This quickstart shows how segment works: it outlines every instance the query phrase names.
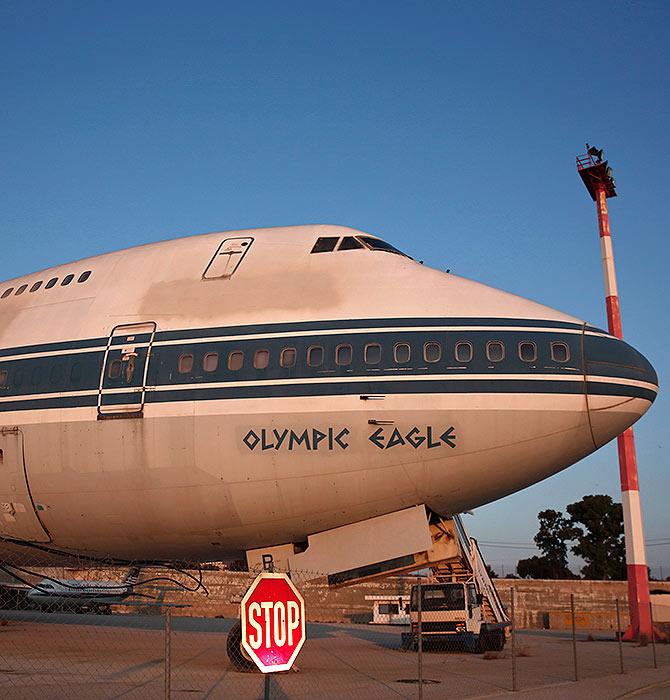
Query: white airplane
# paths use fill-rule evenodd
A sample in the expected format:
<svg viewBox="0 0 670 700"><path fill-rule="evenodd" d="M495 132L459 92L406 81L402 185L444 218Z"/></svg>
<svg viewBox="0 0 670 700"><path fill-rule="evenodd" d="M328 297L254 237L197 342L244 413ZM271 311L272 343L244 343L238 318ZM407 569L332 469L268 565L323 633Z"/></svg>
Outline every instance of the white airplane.
<svg viewBox="0 0 670 700"><path fill-rule="evenodd" d="M3 283L0 295L0 561L32 561L65 552L136 561L217 561L246 559L248 565L273 563L328 573L397 568L410 553L429 550L434 542L427 526L437 518L475 508L549 477L610 441L647 412L658 391L657 374L636 349L584 321L526 299L419 264L376 236L340 226L313 225L208 234L146 245L62 265Z"/></svg>
<svg viewBox="0 0 670 700"><path fill-rule="evenodd" d="M45 578L26 592L26 599L29 605L50 611L65 610L69 611L110 613L110 605L124 604L125 600L135 594L134 587L139 577L140 567L131 567L122 582L107 580L73 580L67 579Z"/></svg>

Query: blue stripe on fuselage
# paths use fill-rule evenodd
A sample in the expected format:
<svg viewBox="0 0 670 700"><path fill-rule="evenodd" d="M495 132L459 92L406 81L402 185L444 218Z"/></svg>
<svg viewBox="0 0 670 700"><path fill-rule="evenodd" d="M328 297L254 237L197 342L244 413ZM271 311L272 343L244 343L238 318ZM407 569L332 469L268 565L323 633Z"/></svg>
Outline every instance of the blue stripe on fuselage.
<svg viewBox="0 0 670 700"><path fill-rule="evenodd" d="M155 335L155 342L176 340L199 339L227 336L302 332L343 329L410 328L424 326L448 327L453 326L498 326L582 330L583 325L578 323L529 319L478 317L458 318L460 317L438 318L411 318L353 319L257 324L159 331ZM109 337L86 339L27 345L0 349L0 358L8 356L62 351L107 346ZM586 331L607 334L606 331L590 326L585 326ZM114 338L114 345L126 342L123 337ZM138 342L146 342L150 337L146 333Z"/></svg>
<svg viewBox="0 0 670 700"><path fill-rule="evenodd" d="M146 385L160 387L161 391L147 393L147 402L237 398L378 393L448 393L479 392L584 393L581 334L563 332L583 328L577 324L518 319L419 319L372 319L245 326L161 332L156 335L157 344L152 348ZM16 399L0 402L0 411L96 405L104 350L91 351L86 348L106 346L108 338L79 341L1 350L0 356L27 354L31 352L55 352L42 357L0 361L0 369L9 371L8 385L0 390L0 396ZM646 389L609 383L592 383L594 392L654 399L656 393ZM647 380L637 369L616 364L616 373L607 362L589 362L587 373ZM462 341L471 342L476 350L473 361L462 367L454 360L454 344ZM507 353L503 362L491 363L485 357L486 341L504 341ZM487 379L430 380L410 381L411 377L452 373L490 375ZM375 342L382 346L383 359L379 366L370 366L363 362L364 345ZM570 347L571 361L562 365L551 360L550 342L561 341ZM517 344L523 340L537 343L538 361L531 363L520 361ZM321 345L326 353L323 366L308 367L304 358L310 345ZM216 341L215 337L296 332L305 332L311 333L293 338L245 338ZM412 360L404 365L393 363L393 346L397 343L408 343L412 349ZM430 363L423 360L423 347L426 342L440 342L443 354L440 362ZM343 344L353 345L353 362L346 366L335 365L336 346ZM302 384L214 387L214 383L266 382L300 379ZM227 370L227 354L236 349L245 352L245 365L238 371ZM279 367L281 349L295 347L299 360L294 368ZM269 350L271 359L268 368L254 369L252 361L255 350ZM219 353L219 367L213 372L203 372L204 354ZM180 355L193 354L193 371L181 374L177 371ZM607 354L607 344L620 342L613 338L586 337L588 342L598 340L597 352ZM574 377L574 381L534 380L532 375L551 374ZM202 388L171 391L162 388L189 384L203 384ZM108 394L105 403L123 403L119 395ZM498 374L518 374L520 379L496 379ZM326 377L334 382L314 383L304 380ZM64 350L71 350L79 344L81 353L58 354ZM384 382L385 378L403 376L403 382ZM340 377L362 379L351 383L335 381ZM611 346L612 356L620 357L620 346ZM555 327L555 333L535 330L539 328ZM74 391L91 393L83 396L67 396ZM318 334L342 328L342 334ZM473 329L488 324L497 328L486 330ZM528 328L524 330L499 330L511 326ZM144 342L144 336L133 336L136 343ZM438 330L425 331L420 328L438 326ZM160 341L183 341L160 346ZM35 397L45 393L63 396ZM115 345L126 341L115 337Z"/></svg>

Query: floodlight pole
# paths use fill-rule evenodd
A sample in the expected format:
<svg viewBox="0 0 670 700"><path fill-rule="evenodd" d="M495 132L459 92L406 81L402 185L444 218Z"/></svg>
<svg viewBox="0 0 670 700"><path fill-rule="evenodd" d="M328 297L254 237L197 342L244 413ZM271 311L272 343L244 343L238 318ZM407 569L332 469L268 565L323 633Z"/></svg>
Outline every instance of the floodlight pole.
<svg viewBox="0 0 670 700"><path fill-rule="evenodd" d="M628 427L617 439L624 522L630 624L624 636L625 640L649 641L653 632L650 611L650 597L636 459L633 429ZM607 203L607 198L616 196L615 185L607 161L602 161L602 151L599 158L588 151L586 155L576 157L578 171L597 206L602 262L605 281L608 331L616 337L623 340L622 327Z"/></svg>

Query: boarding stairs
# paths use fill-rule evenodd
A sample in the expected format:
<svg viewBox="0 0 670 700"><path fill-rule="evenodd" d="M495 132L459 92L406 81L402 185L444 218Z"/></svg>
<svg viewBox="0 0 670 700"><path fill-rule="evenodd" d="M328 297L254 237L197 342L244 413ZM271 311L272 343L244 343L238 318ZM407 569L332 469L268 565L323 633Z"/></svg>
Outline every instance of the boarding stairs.
<svg viewBox="0 0 670 700"><path fill-rule="evenodd" d="M459 515L443 517L433 512L427 511L427 523L430 535L430 547L426 550L333 574L328 574L328 584L332 589L392 576L403 576L413 571L420 572L430 572L430 578L435 582L452 582L473 583L478 594L482 596L482 613L485 621L501 623L510 621L493 582L488 573L480 550L475 539L470 538Z"/></svg>
<svg viewBox="0 0 670 700"><path fill-rule="evenodd" d="M505 622L509 620L503 604L492 580L488 573L484 560L476 540L468 535L460 515L454 515L450 519L443 521L443 525L450 531L453 527L459 547L459 557L435 563L431 568L433 578L438 582L474 582L476 589L483 597L482 613L485 622Z"/></svg>

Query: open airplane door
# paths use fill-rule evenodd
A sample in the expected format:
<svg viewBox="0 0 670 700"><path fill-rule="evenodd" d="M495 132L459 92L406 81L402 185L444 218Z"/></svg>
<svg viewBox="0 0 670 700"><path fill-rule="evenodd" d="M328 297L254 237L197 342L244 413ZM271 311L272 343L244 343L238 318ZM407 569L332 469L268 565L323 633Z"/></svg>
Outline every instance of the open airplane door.
<svg viewBox="0 0 670 700"><path fill-rule="evenodd" d="M143 410L150 353L156 329L156 322L144 322L144 323L121 325L115 327L110 334L103 362L100 381L98 405L98 417L140 417Z"/></svg>
<svg viewBox="0 0 670 700"><path fill-rule="evenodd" d="M29 488L25 466L22 431L17 427L0 427L0 537L32 542L50 542L51 538L39 519Z"/></svg>

